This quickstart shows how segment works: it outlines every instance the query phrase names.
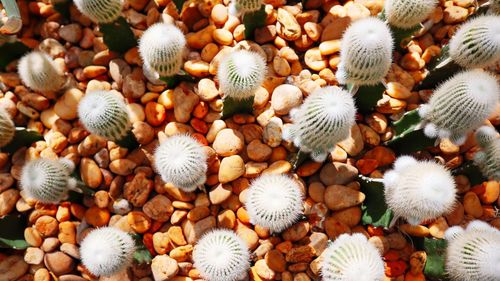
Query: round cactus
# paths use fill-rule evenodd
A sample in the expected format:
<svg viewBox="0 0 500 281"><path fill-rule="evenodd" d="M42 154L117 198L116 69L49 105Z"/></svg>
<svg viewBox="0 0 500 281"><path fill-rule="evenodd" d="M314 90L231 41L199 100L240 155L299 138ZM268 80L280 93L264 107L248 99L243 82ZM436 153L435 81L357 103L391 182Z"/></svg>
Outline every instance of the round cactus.
<svg viewBox="0 0 500 281"><path fill-rule="evenodd" d="M464 143L468 133L480 126L487 117L494 112L496 104L498 103L500 90L495 77L482 70L472 70L463 72L457 74L449 80L440 85L435 91L426 105L422 105L419 110L419 114L423 119L425 124L424 133L429 137L449 138L454 143L459 145Z"/></svg>
<svg viewBox="0 0 500 281"><path fill-rule="evenodd" d="M297 182L288 176L273 174L270 174L261 176L252 182L249 189L246 204L246 209L250 218L251 223L257 225L267 228L274 233L279 233L290 226L299 219L303 212L303 196Z"/></svg>
<svg viewBox="0 0 500 281"><path fill-rule="evenodd" d="M263 57L257 53L244 50L237 50L225 56L219 64L217 76L219 80L220 90L225 96L240 100L248 98L253 96L255 92L261 85L266 74L266 63Z"/></svg>
<svg viewBox="0 0 500 281"><path fill-rule="evenodd" d="M393 39L387 24L376 18L370 17L355 21L345 32L342 38L341 44L340 63L336 75L337 79L340 84L351 84L360 86L365 85L374 85L380 83L387 74L390 68L392 59Z"/></svg>
<svg viewBox="0 0 500 281"><path fill-rule="evenodd" d="M91 133L108 139L114 141L118 141L124 138L129 131L131 126L128 113L125 102L121 96L110 91L93 91L86 94L80 101L78 108L78 110L80 121L87 130Z"/></svg>
<svg viewBox="0 0 500 281"><path fill-rule="evenodd" d="M181 68L183 61L183 54L186 44L186 40L182 31L173 24L159 23L150 26L143 34L139 43L139 51L144 62L162 77L168 77L177 74Z"/></svg>
<svg viewBox="0 0 500 281"><path fill-rule="evenodd" d="M104 227L91 231L80 244L80 254L83 265L95 276L110 276L129 266L132 260L132 256L135 250L135 245L131 236L127 233L117 228L111 227Z"/></svg>
<svg viewBox="0 0 500 281"><path fill-rule="evenodd" d="M316 161L321 162L325 160L327 156L334 148L337 143L349 137L351 128L355 122L356 109L352 95L338 87L333 86L329 86L317 90L307 97L302 105L297 109L292 109L291 114L293 124L286 127L283 132L283 138L294 143L302 152L310 152L312 158Z"/></svg>
<svg viewBox="0 0 500 281"><path fill-rule="evenodd" d="M72 183L70 175L72 171L62 160L52 160L39 158L28 162L22 169L20 183L21 188L25 191L28 197L35 199L43 203L58 203L66 197L68 189L72 187Z"/></svg>
<svg viewBox="0 0 500 281"><path fill-rule="evenodd" d="M385 188L385 200L388 206L394 213L396 217L401 217L407 220L407 222L413 225L417 225L424 220L436 218L445 214L452 210L456 200L456 186L452 175L445 167L433 162L423 161L418 161L411 157L407 156L401 156L394 162L394 169L385 173L383 180Z"/></svg>
<svg viewBox="0 0 500 281"><path fill-rule="evenodd" d="M500 280L500 271L498 267L500 260L500 231L484 222L476 220L469 223L465 230L458 226L451 227L445 233L445 238L448 242L446 257L446 271L451 280L463 281L478 280Z"/></svg>
<svg viewBox="0 0 500 281"><path fill-rule="evenodd" d="M491 127L483 126L476 131L476 139L478 143L482 149L482 151L476 153L474 157L474 161L479 167L483 174L489 178L494 179L492 180L500 181L500 138L498 138L498 134L495 129Z"/></svg>
<svg viewBox="0 0 500 281"><path fill-rule="evenodd" d="M14 123L12 120L10 115L4 108L0 107L0 147L3 147L10 143L14 137L16 128Z"/></svg>
<svg viewBox="0 0 500 281"><path fill-rule="evenodd" d="M220 229L211 231L203 235L194 248L193 255L194 267L199 270L201 276L208 281L230 281L243 280L250 265L249 261L250 257L248 249L245 242L231 230L224 230Z"/></svg>
<svg viewBox="0 0 500 281"><path fill-rule="evenodd" d="M472 19L461 26L452 37L449 44L449 49L450 57L458 64L463 67L470 68L484 68L494 65L500 61L500 25L497 23L500 22L500 16L492 16L482 16Z"/></svg>
<svg viewBox="0 0 500 281"><path fill-rule="evenodd" d="M23 83L30 88L39 92L51 92L58 91L65 84L65 79L63 75L61 75L55 67L52 58L43 52L37 51L33 51L20 58L18 66L18 73Z"/></svg>
<svg viewBox="0 0 500 281"><path fill-rule="evenodd" d="M97 23L111 23L118 19L121 14L122 6L122 0L75 0L74 2L76 6L81 13L89 18L93 21Z"/></svg>
<svg viewBox="0 0 500 281"><path fill-rule="evenodd" d="M323 257L321 264L321 273L324 281L350 281L354 280L359 281L379 281L384 280L385 276L384 271L384 264L379 252L366 238L363 234L352 234L354 235L342 234L336 240L327 247L322 255Z"/></svg>
<svg viewBox="0 0 500 281"><path fill-rule="evenodd" d="M233 0L233 1L230 5L231 14L238 14L242 15L246 13L253 12L260 10L263 3L263 1L261 0Z"/></svg>
<svg viewBox="0 0 500 281"><path fill-rule="evenodd" d="M386 18L390 25L400 28L404 29L408 29L412 28L420 23L426 19L433 11L437 5L438 2L435 0L386 0L384 3L384 10Z"/></svg>
<svg viewBox="0 0 500 281"><path fill-rule="evenodd" d="M157 149L154 154L154 164L156 169L161 176L163 181L171 183L177 187L187 192L193 191L198 187L204 184L206 180L207 162L207 156L201 144L191 136L187 135L174 135L165 140Z"/></svg>

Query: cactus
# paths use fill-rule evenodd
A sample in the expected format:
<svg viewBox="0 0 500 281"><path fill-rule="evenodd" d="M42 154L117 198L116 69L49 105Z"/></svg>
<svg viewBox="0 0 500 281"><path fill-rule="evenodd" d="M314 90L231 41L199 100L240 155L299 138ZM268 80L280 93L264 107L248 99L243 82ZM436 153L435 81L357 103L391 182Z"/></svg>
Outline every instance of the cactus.
<svg viewBox="0 0 500 281"><path fill-rule="evenodd" d="M237 235L231 230L217 229L219 230L213 230L203 235L194 248L193 255L194 267L199 270L201 276L208 281L232 281L243 280L247 271L250 267L250 255L246 243Z"/></svg>
<svg viewBox="0 0 500 281"><path fill-rule="evenodd" d="M482 221L477 220L469 223L465 230L458 226L451 227L445 233L445 238L448 242L448 246L446 252L446 271L451 280L463 281L480 280L500 280L500 270L498 270L498 266L500 259L500 231Z"/></svg>
<svg viewBox="0 0 500 281"><path fill-rule="evenodd" d="M345 234L340 235L336 240L327 247L322 255L321 268L321 274L324 281L332 281L341 280L350 281L354 280L359 281L381 281L385 279L384 268L384 263L376 247L371 244L363 234L356 233L351 235Z"/></svg>
<svg viewBox="0 0 500 281"><path fill-rule="evenodd" d="M68 165L64 160L52 160L39 158L26 163L21 172L20 184L21 188L25 191L28 197L35 199L43 203L58 203L65 198L69 189L75 187L75 183L70 176L75 166Z"/></svg>
<svg viewBox="0 0 500 281"><path fill-rule="evenodd" d="M229 14L236 16L240 16L245 27L245 39L252 39L254 36L255 29L266 25L266 21L267 15L265 11L265 7L262 0L232 0L229 6Z"/></svg>
<svg viewBox="0 0 500 281"><path fill-rule="evenodd" d="M499 96L500 90L495 77L481 70L470 70L458 74L446 82L440 85L431 97L428 103L420 107L419 114L425 123L424 134L429 137L449 138L454 143L459 145L464 143L468 133L480 126L484 120L494 112L495 107L499 100Z"/></svg>
<svg viewBox="0 0 500 281"><path fill-rule="evenodd" d="M424 220L436 218L445 214L452 210L456 199L456 188L454 180L450 172L444 167L434 162L422 161L418 161L409 156L401 156L394 162L394 169L385 173L383 180L385 191L385 199L388 206L394 213L396 218L401 217L405 219L411 224L416 225Z"/></svg>
<svg viewBox="0 0 500 281"><path fill-rule="evenodd" d="M285 175L271 174L267 174L259 177L251 183L248 193L246 204L246 209L250 218L251 223L257 225L267 228L274 233L279 233L290 226L299 219L302 213L303 205L303 195L297 182L293 179Z"/></svg>
<svg viewBox="0 0 500 281"><path fill-rule="evenodd" d="M110 276L118 272L127 267L131 264L132 258L135 248L134 242L131 236L127 233L117 228L111 227L104 227L91 231L80 244L80 254L83 265L95 276Z"/></svg>
<svg viewBox="0 0 500 281"><path fill-rule="evenodd" d="M261 0L233 0L230 6L231 11L230 9L231 14L238 14L243 15L247 13L259 11L260 10L263 3L263 1Z"/></svg>
<svg viewBox="0 0 500 281"><path fill-rule="evenodd" d="M43 52L37 51L33 51L23 56L19 61L18 68L19 76L24 84L34 90L40 92L54 92L59 90L65 84L65 78L58 71L55 67L52 58Z"/></svg>
<svg viewBox="0 0 500 281"><path fill-rule="evenodd" d="M355 116L356 110L352 96L347 92L336 86L329 86L317 90L307 97L302 105L297 109L293 109L290 114L294 123L283 130L283 138L293 142L302 152L311 153L311 158L318 162L324 161L329 153L333 150L336 144L349 136L351 127L355 124Z"/></svg>
<svg viewBox="0 0 500 281"><path fill-rule="evenodd" d="M157 149L154 154L154 165L156 169L161 176L163 181L171 183L177 187L187 192L193 191L198 187L204 184L206 179L207 163L207 156L201 144L195 139L188 135L174 135L165 140Z"/></svg>
<svg viewBox="0 0 500 281"><path fill-rule="evenodd" d="M10 143L14 137L16 128L14 123L12 120L10 115L4 108L0 107L0 147L3 147Z"/></svg>
<svg viewBox="0 0 500 281"><path fill-rule="evenodd" d="M22 27L22 21L19 9L15 0L1 0L1 2L5 12L5 17L1 15L2 10L0 13L0 35L5 34L13 34L18 32Z"/></svg>
<svg viewBox="0 0 500 281"><path fill-rule="evenodd" d="M492 180L500 181L500 138L498 138L498 134L494 128L484 126L479 128L476 132L476 139L479 145L482 149L482 151L476 153L474 157L474 161L479 167L482 173L489 178L494 179Z"/></svg>
<svg viewBox="0 0 500 281"><path fill-rule="evenodd" d="M414 27L418 25L428 17L433 11L437 5L438 2L435 0L386 0L384 3L384 9L385 15L389 24L398 28L409 29Z"/></svg>
<svg viewBox="0 0 500 281"><path fill-rule="evenodd" d="M169 77L177 74L181 68L183 61L183 54L186 44L186 40L184 34L174 24L158 23L150 26L143 34L139 43L139 51L144 62L147 64L162 77Z"/></svg>
<svg viewBox="0 0 500 281"><path fill-rule="evenodd" d="M500 22L500 16L492 16L482 16L472 19L464 24L459 28L451 39L449 45L449 53L454 62L465 68L484 68L494 65L500 61L500 31L500 27L497 22Z"/></svg>
<svg viewBox="0 0 500 281"><path fill-rule="evenodd" d="M112 23L120 17L122 8L122 0L74 0L74 2L79 11L93 21L97 23Z"/></svg>

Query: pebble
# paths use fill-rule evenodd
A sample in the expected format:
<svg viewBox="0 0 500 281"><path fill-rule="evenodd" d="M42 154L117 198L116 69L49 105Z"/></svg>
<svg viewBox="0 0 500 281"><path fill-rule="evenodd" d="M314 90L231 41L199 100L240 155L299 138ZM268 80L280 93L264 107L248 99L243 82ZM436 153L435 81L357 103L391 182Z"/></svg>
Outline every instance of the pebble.
<svg viewBox="0 0 500 281"><path fill-rule="evenodd" d="M8 189L0 194L0 217L1 217L10 213L14 208L17 201L19 197L19 191L15 189Z"/></svg>
<svg viewBox="0 0 500 281"><path fill-rule="evenodd" d="M213 189L208 193L211 204L216 205L220 204L230 197L229 196L232 194L232 188L230 184L219 184Z"/></svg>
<svg viewBox="0 0 500 281"><path fill-rule="evenodd" d="M147 201L148 197L150 193L153 189L153 183L150 179L146 178L145 173L137 173L131 181L125 184L123 190L123 194L124 198L128 200L134 207L141 207L145 205ZM164 199L169 199L167 198L160 197L156 199L154 204L160 203L164 203L163 207L168 208L168 202ZM166 213L158 214L159 210L154 210L148 207L147 208L151 214L155 213L161 218L167 216ZM166 209L162 211L164 212L173 211L173 209Z"/></svg>
<svg viewBox="0 0 500 281"><path fill-rule="evenodd" d="M456 6L450 6L445 8L444 13L444 17L443 19L446 24L456 24L465 21L468 15L468 10L462 7Z"/></svg>
<svg viewBox="0 0 500 281"><path fill-rule="evenodd" d="M0 262L0 280L5 281L13 281L18 280L22 276L28 272L29 266L23 259L23 257L18 255L11 255L9 256L5 256Z"/></svg>
<svg viewBox="0 0 500 281"><path fill-rule="evenodd" d="M173 226L168 229L167 234L170 240L177 245L182 246L187 244L187 241L186 241L181 227L177 226Z"/></svg>
<svg viewBox="0 0 500 281"><path fill-rule="evenodd" d="M286 261L284 255L279 251L275 249L274 249L272 250L271 250L265 254L265 260L268 267L272 270L276 272L284 272L286 269Z"/></svg>
<svg viewBox="0 0 500 281"><path fill-rule="evenodd" d="M346 164L338 162L334 162L332 163L328 163L324 165L320 172L320 179L323 184L327 186L334 185L344 185L354 180L358 173L358 170L353 166Z"/></svg>
<svg viewBox="0 0 500 281"><path fill-rule="evenodd" d="M218 178L220 183L226 183L234 180L242 176L245 172L245 164L242 158L238 155L234 155L227 157L223 158L221 162L218 174Z"/></svg>
<svg viewBox="0 0 500 281"><path fill-rule="evenodd" d="M75 24L70 24L62 26L59 30L59 36L63 39L71 43L75 43L79 42L82 37L82 30L79 24L73 23Z"/></svg>
<svg viewBox="0 0 500 281"><path fill-rule="evenodd" d="M364 201L365 197L363 193L348 187L341 185L331 185L326 188L324 195L324 201L328 208L334 211L345 209L360 204Z"/></svg>
<svg viewBox="0 0 500 281"><path fill-rule="evenodd" d="M266 161L271 157L272 151L271 147L267 145L262 143L259 139L255 139L248 144L247 149L247 154L250 159L258 162L262 162Z"/></svg>
<svg viewBox="0 0 500 281"><path fill-rule="evenodd" d="M102 173L99 167L94 160L93 160L89 158L82 158L80 164L80 175L84 183L89 187L94 189L100 186L101 182L102 184L103 177Z"/></svg>
<svg viewBox="0 0 500 281"><path fill-rule="evenodd" d="M75 264L72 258L64 253L59 251L57 252L45 254L44 261L46 267L53 273L57 276L70 273L73 269Z"/></svg>
<svg viewBox="0 0 500 281"><path fill-rule="evenodd" d="M118 175L125 176L131 174L136 167L137 165L136 163L128 159L116 159L118 160L113 160L109 165L109 169L114 173Z"/></svg>
<svg viewBox="0 0 500 281"><path fill-rule="evenodd" d="M193 246L189 244L188 245L177 247L170 251L169 256L174 259L178 262L184 262L189 260L192 252L193 250Z"/></svg>
<svg viewBox="0 0 500 281"><path fill-rule="evenodd" d="M213 143L213 148L218 155L226 157L226 156L230 156L238 154L243 150L244 144L244 139L243 135L239 132L233 129L226 128L219 131L217 134Z"/></svg>
<svg viewBox="0 0 500 281"><path fill-rule="evenodd" d="M177 261L173 259L167 255L158 255L154 257L151 263L151 270L155 281L165 281L170 279L178 273L179 269Z"/></svg>
<svg viewBox="0 0 500 281"><path fill-rule="evenodd" d="M257 274L258 275L265 280L272 280L275 278L276 274L274 270L273 270L269 267L264 259L260 259L262 260L258 260L255 264L254 267Z"/></svg>
<svg viewBox="0 0 500 281"><path fill-rule="evenodd" d="M40 264L43 260L44 256L44 252L40 249L35 247L28 247L25 252L24 257L24 261L29 264L36 265Z"/></svg>
<svg viewBox="0 0 500 281"><path fill-rule="evenodd" d="M351 156L355 156L359 154L363 149L364 148L364 144L361 132L358 126L355 123L351 129L349 137L342 141L337 144L339 146L344 150Z"/></svg>
<svg viewBox="0 0 500 281"><path fill-rule="evenodd" d="M302 102L302 94L301 90L297 87L293 85L288 84L284 84L275 88L272 94L271 101L271 105L273 109L277 115L285 115L289 113L292 108L299 106Z"/></svg>
<svg viewBox="0 0 500 281"><path fill-rule="evenodd" d="M481 203L478 197L474 192L470 191L465 194L463 201L464 209L465 209L465 213L475 218L478 218L482 216L483 212L483 210L481 206Z"/></svg>
<svg viewBox="0 0 500 281"><path fill-rule="evenodd" d="M259 243L259 238L256 232L253 230L249 228L245 227L240 227L237 231L238 236L245 242L250 250L256 249Z"/></svg>
<svg viewBox="0 0 500 281"><path fill-rule="evenodd" d="M293 225L284 231L282 234L283 239L287 241L291 241L293 242L298 241L305 237L309 231L310 227L309 223L301 221Z"/></svg>
<svg viewBox="0 0 500 281"><path fill-rule="evenodd" d="M208 217L196 222L193 222L189 220L185 220L182 224L182 229L186 240L189 244L193 244L207 231L215 227L216 225L216 220L214 216L210 216Z"/></svg>
<svg viewBox="0 0 500 281"><path fill-rule="evenodd" d="M310 236L308 245L313 248L316 256L319 256L326 249L328 242L328 236L325 234L321 232L313 232Z"/></svg>
<svg viewBox="0 0 500 281"><path fill-rule="evenodd" d="M277 147L281 144L282 138L283 121L280 118L276 117L272 117L264 128L262 135L263 139L264 142L271 147Z"/></svg>
<svg viewBox="0 0 500 281"><path fill-rule="evenodd" d="M325 219L324 224L324 228L326 233L330 239L332 239L336 238L342 234L346 233L350 234L351 232L350 228L346 225L344 223L340 222L334 218L330 217L329 217Z"/></svg>
<svg viewBox="0 0 500 281"><path fill-rule="evenodd" d="M154 197L144 204L143 209L144 213L149 217L154 220L161 222L168 221L171 215L174 211L171 200L167 197L163 195L159 194Z"/></svg>

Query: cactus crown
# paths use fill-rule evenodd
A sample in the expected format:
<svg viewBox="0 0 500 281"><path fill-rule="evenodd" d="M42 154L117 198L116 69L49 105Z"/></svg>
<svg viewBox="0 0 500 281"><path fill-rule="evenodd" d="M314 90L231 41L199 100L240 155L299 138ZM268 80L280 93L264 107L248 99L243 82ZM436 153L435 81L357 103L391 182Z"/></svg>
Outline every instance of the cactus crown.
<svg viewBox="0 0 500 281"><path fill-rule="evenodd" d="M479 167L482 173L489 178L498 181L500 180L500 170L497 168L500 167L500 138L498 138L498 134L493 127L483 126L476 131L476 139L478 143L482 149L482 151L476 153L474 157L474 161Z"/></svg>
<svg viewBox="0 0 500 281"><path fill-rule="evenodd" d="M233 0L231 4L230 5L231 14L238 14L242 15L246 13L253 12L260 10L263 3L263 1L261 0Z"/></svg>
<svg viewBox="0 0 500 281"><path fill-rule="evenodd" d="M336 144L349 136L351 127L354 125L356 109L352 95L338 87L334 86L329 86L317 90L307 97L302 105L297 109L292 109L291 114L293 124L285 128L283 132L284 139L291 141L304 152L311 152L311 157L316 161L321 162L325 160L329 152L333 150Z"/></svg>
<svg viewBox="0 0 500 281"><path fill-rule="evenodd" d="M171 183L177 187L187 192L194 191L198 186L203 185L206 179L207 163L207 156L201 144L191 136L187 135L174 135L165 140L157 149L154 154L155 164L155 168L161 176L163 181Z"/></svg>
<svg viewBox="0 0 500 281"><path fill-rule="evenodd" d="M110 91L91 91L84 96L80 101L78 108L78 110L80 121L87 130L91 133L108 139L114 141L118 141L124 138L127 134L130 128L130 123L127 109L122 97Z"/></svg>
<svg viewBox="0 0 500 281"><path fill-rule="evenodd" d="M302 213L303 205L303 195L297 182L291 178L285 175L267 174L259 177L251 183L248 193L248 198L246 204L246 208L252 224L259 225L269 229L272 233L277 233L282 231L293 224L299 218Z"/></svg>
<svg viewBox="0 0 500 281"><path fill-rule="evenodd" d="M186 40L182 31L173 24L159 23L150 26L143 34L139 43L139 51L144 62L148 65L162 77L168 77L177 74L181 68L183 60L183 54L186 44Z"/></svg>
<svg viewBox="0 0 500 281"><path fill-rule="evenodd" d="M243 50L238 50L232 52L224 57L220 63L218 70L217 76L219 80L220 89L224 95L236 99L245 99L253 96L255 92L261 85L264 80L266 72L266 62L262 56L255 52Z"/></svg>
<svg viewBox="0 0 500 281"><path fill-rule="evenodd" d="M418 161L409 156L402 156L397 159L394 164L394 169L385 173L383 180L385 188L385 200L389 208L394 212L395 216L404 218L411 224L416 225L424 220L436 218L451 211L454 205L456 196L456 188L454 180L450 172L444 167L434 162L422 161Z"/></svg>
<svg viewBox="0 0 500 281"><path fill-rule="evenodd" d="M451 39L449 45L449 52L451 57L455 62L463 67L470 68L484 68L494 65L500 61L500 25L497 24L500 22L500 16L482 16L472 19L464 24L459 28Z"/></svg>
<svg viewBox="0 0 500 281"><path fill-rule="evenodd" d="M477 220L469 223L465 230L458 226L451 227L445 233L445 238L448 242L446 257L446 271L452 280L462 281L477 280L500 280L500 272L497 267L500 262L500 231L482 221Z"/></svg>
<svg viewBox="0 0 500 281"><path fill-rule="evenodd" d="M20 186L26 192L28 197L35 199L43 203L59 203L65 197L70 186L70 175L74 168L74 166L67 165L64 160L52 160L40 158L27 162L21 171Z"/></svg>
<svg viewBox="0 0 500 281"><path fill-rule="evenodd" d="M484 71L477 69L458 73L449 80L440 85L435 91L426 105L422 105L419 112L425 123L424 133L429 137L449 138L453 142L458 145L463 144L468 133L479 127L486 118L492 114L498 102L500 90L495 77Z"/></svg>
<svg viewBox="0 0 500 281"><path fill-rule="evenodd" d="M243 240L231 230L227 230L218 229L209 232L203 235L194 248L193 255L194 266L199 270L202 277L208 281L232 281L241 280L250 266L250 257L247 246Z"/></svg>
<svg viewBox="0 0 500 281"><path fill-rule="evenodd" d="M20 58L18 66L18 72L21 79L24 84L34 90L40 92L51 92L58 91L65 84L65 79L54 66L52 58L43 52L37 51L33 51Z"/></svg>
<svg viewBox="0 0 500 281"><path fill-rule="evenodd" d="M97 23L111 23L118 19L121 14L122 6L122 0L75 0L74 2L76 6L81 13L89 18L93 21Z"/></svg>
<svg viewBox="0 0 500 281"><path fill-rule="evenodd" d="M11 142L14 137L15 133L15 125L11 118L10 114L4 109L5 108L0 107L0 147L3 147Z"/></svg>
<svg viewBox="0 0 500 281"><path fill-rule="evenodd" d="M404 29L408 29L413 27L424 21L435 8L438 2L435 0L386 0L384 3L384 9L386 18L390 25L400 28Z"/></svg>
<svg viewBox="0 0 500 281"><path fill-rule="evenodd" d="M372 17L356 20L345 32L342 38L341 46L340 61L336 75L340 84L346 84L351 83L355 85L374 85L380 83L387 74L390 68L392 60L393 39L390 31L387 25L379 19Z"/></svg>
<svg viewBox="0 0 500 281"><path fill-rule="evenodd" d="M322 255L323 259L321 263L321 273L325 281L347 280L366 281L379 281L384 280L384 263L377 249L368 241L364 235L358 233L353 235L344 234L340 235L336 240L327 247Z"/></svg>
<svg viewBox="0 0 500 281"><path fill-rule="evenodd" d="M81 243L80 250L81 259L84 266L95 276L110 276L129 266L132 260L132 256L135 250L135 245L131 236L127 233L115 227L103 227L92 231L87 235Z"/></svg>

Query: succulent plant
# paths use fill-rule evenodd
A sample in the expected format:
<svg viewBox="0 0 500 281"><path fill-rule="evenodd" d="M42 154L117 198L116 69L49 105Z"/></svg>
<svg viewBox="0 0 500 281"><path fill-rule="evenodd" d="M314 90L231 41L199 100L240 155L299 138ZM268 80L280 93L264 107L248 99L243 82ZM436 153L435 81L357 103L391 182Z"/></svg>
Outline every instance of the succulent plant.
<svg viewBox="0 0 500 281"><path fill-rule="evenodd" d="M230 6L232 15L233 14L243 14L260 10L263 3L263 1L261 0L232 0L232 2Z"/></svg>
<svg viewBox="0 0 500 281"><path fill-rule="evenodd" d="M177 187L187 192L193 191L198 187L204 184L206 180L207 162L207 156L201 144L191 136L182 134L183 135L175 135L168 138L158 147L154 154L154 165L156 169L161 176L163 181L171 183Z"/></svg>
<svg viewBox="0 0 500 281"><path fill-rule="evenodd" d="M249 189L247 200L245 205L252 224L261 226L267 228L274 233L278 233L286 229L299 219L303 212L303 195L297 182L293 179L285 175L273 174L267 174L259 177L252 182Z"/></svg>
<svg viewBox="0 0 500 281"><path fill-rule="evenodd" d="M321 274L324 281L379 281L384 280L385 276L384 271L384 264L379 252L367 239L363 234L356 233L351 235L345 234L340 235L337 239L326 248L322 255L323 257L321 264Z"/></svg>
<svg viewBox="0 0 500 281"><path fill-rule="evenodd" d="M482 151L476 153L474 157L474 161L479 167L483 174L489 178L494 179L492 180L500 181L500 138L498 138L498 134L494 128L486 126L481 126L476 132L476 139L479 145L482 149Z"/></svg>
<svg viewBox="0 0 500 281"><path fill-rule="evenodd" d="M356 110L353 98L351 94L340 88L335 86L329 86L317 90L308 96L300 107L291 111L291 116L294 123L283 130L283 138L292 142L304 152L311 153L311 157L318 162L324 161L329 153L333 150L336 144L349 136L351 127L354 126Z"/></svg>
<svg viewBox="0 0 500 281"><path fill-rule="evenodd" d="M445 238L448 242L446 257L446 271L451 280L463 281L482 280L488 281L500 280L500 270L498 270L498 266L500 259L500 231L484 222L477 220L469 223L465 230L458 226L451 227L445 233Z"/></svg>
<svg viewBox="0 0 500 281"><path fill-rule="evenodd" d="M462 72L457 74L449 80L440 85L434 92L427 104L420 107L419 114L424 121L425 125L424 131L425 135L431 138L437 137L442 138L448 138L454 143L459 145L464 143L468 133L479 127L486 118L492 114L499 100L499 96L500 90L496 78L487 72L478 69Z"/></svg>
<svg viewBox="0 0 500 281"><path fill-rule="evenodd" d="M250 255L246 243L240 237L230 230L217 229L204 234L194 247L193 254L194 267L198 269L202 277L208 281L231 281L242 280L250 266Z"/></svg>
<svg viewBox="0 0 500 281"><path fill-rule="evenodd" d="M406 29L412 28L420 23L426 19L433 11L437 5L438 1L434 0L386 0L384 3L384 10L386 18L390 25L394 26L399 28Z"/></svg>
<svg viewBox="0 0 500 281"><path fill-rule="evenodd" d="M261 85L266 74L266 63L263 57L259 53L243 50L238 50L232 52L224 57L221 61L218 70L217 76L219 80L220 89L225 97L230 97L237 100L247 99L253 96L255 92Z"/></svg>
<svg viewBox="0 0 500 281"><path fill-rule="evenodd" d="M3 147L11 142L14 137L15 133L15 125L11 118L10 114L4 109L5 108L0 107L0 147Z"/></svg>
<svg viewBox="0 0 500 281"><path fill-rule="evenodd" d="M97 23L112 23L120 17L122 8L122 0L75 0L74 2L76 6L81 13L89 18L93 21Z"/></svg>
<svg viewBox="0 0 500 281"><path fill-rule="evenodd" d="M374 85L380 83L389 71L392 59L393 39L390 30L387 25L379 19L372 17L361 19L356 21L350 25L343 35L341 43L340 62L336 75L337 79L340 84L367 85Z"/></svg>
<svg viewBox="0 0 500 281"><path fill-rule="evenodd" d="M132 260L132 256L135 250L135 245L131 236L127 233L115 227L105 227L93 230L83 239L80 245L80 254L83 265L95 276L110 276L129 266Z"/></svg>
<svg viewBox="0 0 500 281"><path fill-rule="evenodd" d="M405 218L407 222L413 225L417 225L424 220L436 218L447 213L452 210L456 200L456 186L452 175L445 167L433 162L427 161L418 161L409 156L401 156L395 161L393 170L388 171L384 175L383 181L385 189L385 200L388 206L394 213L395 217Z"/></svg>
<svg viewBox="0 0 500 281"><path fill-rule="evenodd" d="M18 73L23 83L30 88L39 92L51 92L58 91L65 84L65 79L63 75L61 75L55 67L51 57L44 53L39 51L33 51L20 58L18 66Z"/></svg>
<svg viewBox="0 0 500 281"><path fill-rule="evenodd" d="M143 34L139 43L139 50L143 61L147 64L162 77L169 77L178 73L181 68L183 61L183 54L186 44L186 40L182 31L173 24L157 23L158 24L151 25Z"/></svg>
<svg viewBox="0 0 500 281"><path fill-rule="evenodd" d="M449 53L454 62L465 68L482 68L494 65L500 61L500 25L497 23L500 22L500 16L488 15L490 16L480 16L472 19L463 24L454 34L449 43Z"/></svg>
<svg viewBox="0 0 500 281"><path fill-rule="evenodd" d="M19 9L15 0L1 0L3 8L0 12L0 35L5 34L13 34L18 32L22 27L22 21Z"/></svg>
<svg viewBox="0 0 500 281"><path fill-rule="evenodd" d="M87 130L91 133L113 141L118 141L124 138L128 133L131 126L127 109L122 97L121 96L110 91L90 91L80 101L78 107L78 112L80 121Z"/></svg>

